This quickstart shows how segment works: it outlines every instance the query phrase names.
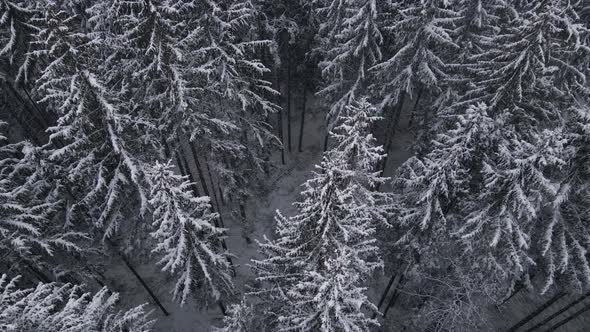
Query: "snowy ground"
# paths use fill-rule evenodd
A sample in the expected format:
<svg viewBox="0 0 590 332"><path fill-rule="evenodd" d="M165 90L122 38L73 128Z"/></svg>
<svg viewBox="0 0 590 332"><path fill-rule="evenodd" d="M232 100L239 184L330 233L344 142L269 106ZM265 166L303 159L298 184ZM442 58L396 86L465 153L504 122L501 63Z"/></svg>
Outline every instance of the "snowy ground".
<svg viewBox="0 0 590 332"><path fill-rule="evenodd" d="M267 191L260 197L252 197L247 207L247 217L254 223L253 239L261 239L264 234L272 238L274 225L274 213L278 208L286 217L295 213L292 204L298 197L301 184L309 177L314 165L318 163L321 157L325 132L324 115L311 95L308 98L308 113L306 117L303 149L302 153L297 152L297 144L299 137L300 105L293 103L292 115L292 153L286 152L286 164L281 166L279 152L274 156L277 167L266 182ZM172 279L151 263L133 262L139 271L171 314L166 316L153 304L154 316L158 321L155 327L155 332L192 332L211 331L211 326L220 325L222 317L220 309L215 304L205 309L199 309L192 303L188 303L182 308L171 300ZM511 326L532 312L550 296L543 297L522 291L501 308L490 305L485 312L485 321L489 323L481 331L505 331ZM257 254L257 247L255 242L248 243L245 239L243 225L235 223L228 216L225 220L229 233L227 243L229 250L236 256L234 260L237 274L235 284L241 294L243 285L253 277L246 264ZM148 294L120 261L115 259L112 266L108 268L106 275L110 282L109 286L114 290L122 293L122 306L132 306L152 301ZM385 175L391 175L398 166L410 157L409 148L413 137L407 128L407 119L402 119L399 132L395 135ZM392 309L378 331L409 331L400 324L401 318L408 313L398 306ZM376 304L393 270L387 265L384 272L375 277L369 291L370 298ZM559 331L590 331L590 320L589 315L583 316L562 327ZM575 299L577 295L567 295L540 316L545 317ZM527 325L523 331L543 318L538 318ZM567 312L574 312L585 305L581 304ZM397 303L404 302L400 297ZM236 299L242 295L237 293Z"/></svg>

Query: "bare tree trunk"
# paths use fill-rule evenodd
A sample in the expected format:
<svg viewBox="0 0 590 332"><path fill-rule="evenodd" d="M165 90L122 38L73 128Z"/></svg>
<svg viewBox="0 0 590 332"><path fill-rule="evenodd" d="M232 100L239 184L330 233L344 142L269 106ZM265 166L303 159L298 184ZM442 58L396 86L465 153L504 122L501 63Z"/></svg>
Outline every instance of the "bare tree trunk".
<svg viewBox="0 0 590 332"><path fill-rule="evenodd" d="M326 152L328 150L329 136L329 132L327 132L324 139L323 152ZM326 129L327 130L329 130L327 126Z"/></svg>
<svg viewBox="0 0 590 332"><path fill-rule="evenodd" d="M191 189L196 198L202 196L199 190L192 172L191 172L189 164L185 154L179 142L178 141L178 146L175 152L176 159L179 166L179 169L182 175L188 176L189 181L191 182Z"/></svg>
<svg viewBox="0 0 590 332"><path fill-rule="evenodd" d="M386 298L393 283L397 276L397 273L393 273L390 278L388 283L378 303L377 308L379 309L382 305ZM377 315L376 311L372 316L372 317L370 318L375 319Z"/></svg>
<svg viewBox="0 0 590 332"><path fill-rule="evenodd" d="M226 308L223 302L220 300L219 302L218 300L218 305L220 309L221 313L222 311L223 316L227 316L227 313Z"/></svg>
<svg viewBox="0 0 590 332"><path fill-rule="evenodd" d="M567 305L558 311L544 319L544 320L540 322L534 326L525 331L526 332L530 332L543 326L556 317L565 312L579 303L583 301L587 298L590 297L590 292L587 292L587 293Z"/></svg>
<svg viewBox="0 0 590 332"><path fill-rule="evenodd" d="M277 113L278 121L277 130L278 128L278 134L281 145L281 161L284 166L285 164L285 152L284 147L283 126L283 112L282 108L280 109L279 109ZM279 93L279 106L281 97L280 90L281 92L279 77L278 72L277 75L277 90Z"/></svg>
<svg viewBox="0 0 590 332"><path fill-rule="evenodd" d="M129 269L152 298L164 314L166 316L170 315L169 314L169 313L165 308L160 301L140 275L139 275L135 269L130 263L124 254L117 250L118 254L125 264Z"/></svg>
<svg viewBox="0 0 590 332"><path fill-rule="evenodd" d="M220 209L215 193L215 188L212 188L214 196L212 197L208 189L206 179L203 172L196 150L194 143L189 141L189 145L191 149L191 153L193 157L202 186L206 196L212 201L211 205L213 210L218 212L219 219L214 219L214 224L216 227L225 228L224 224L223 216ZM227 256L227 260L231 266L233 274L235 275L235 269L232 258ZM228 248L225 239L221 239L220 244L222 248L226 251L228 251Z"/></svg>
<svg viewBox="0 0 590 332"><path fill-rule="evenodd" d="M533 319L550 306L561 298L567 294L564 292L559 292L552 297L534 311L530 314L525 317L510 328L507 332L513 332Z"/></svg>
<svg viewBox="0 0 590 332"><path fill-rule="evenodd" d="M302 148L303 136L304 127L306 111L306 102L307 90L305 85L304 83L303 92L303 106L301 116L300 125L300 129L298 147L298 152L303 152Z"/></svg>
<svg viewBox="0 0 590 332"><path fill-rule="evenodd" d="M590 304L587 304L586 306L573 313L572 315L558 322L554 325L549 328L546 332L554 331L558 329L560 327L566 324L572 320L578 317L583 313L589 310L590 310Z"/></svg>
<svg viewBox="0 0 590 332"><path fill-rule="evenodd" d="M212 174L207 160L205 157L205 164L211 185L212 192L213 194L213 198L215 203L216 209L220 215L220 220L222 228L223 227L225 227L223 220L221 217L221 211L219 202L217 198L216 190L215 189Z"/></svg>
<svg viewBox="0 0 590 332"><path fill-rule="evenodd" d="M41 110L37 104L37 103L31 96L29 92L25 87L21 85L21 89L25 94L26 95L28 100L38 113L39 117L42 119L43 123L49 127L51 123L55 123L57 119L54 113L52 112L45 111L45 112ZM45 119L47 118L43 115L49 116L51 118L47 119Z"/></svg>
<svg viewBox="0 0 590 332"><path fill-rule="evenodd" d="M511 294L507 297L502 300L501 303L500 303L495 306L499 307L506 303L521 291L526 288L526 285L524 281L521 281L515 288ZM529 280L534 278L534 271L528 278L529 278Z"/></svg>
<svg viewBox="0 0 590 332"><path fill-rule="evenodd" d="M198 175L205 194L206 196L211 197L206 181L201 165L200 161L199 161L195 146L194 147L194 142L189 142L189 144L194 162L197 169Z"/></svg>
<svg viewBox="0 0 590 332"><path fill-rule="evenodd" d="M223 193L221 189L220 183L218 180L217 185L217 186L220 197L222 205L226 205L225 199Z"/></svg>
<svg viewBox="0 0 590 332"><path fill-rule="evenodd" d="M397 300L399 296L399 290L401 290L402 289L404 285L405 273L402 273L398 281L389 302L384 312L383 311L383 315L385 318L387 314L390 309L394 307Z"/></svg>
<svg viewBox="0 0 590 332"><path fill-rule="evenodd" d="M35 111L31 109L29 103L25 101L12 85L5 81L4 84L10 92L15 100L22 105L22 112L8 112L9 115L14 118L28 138L39 144L47 139L45 136L41 137L39 135L44 133L48 126L43 119L39 118Z"/></svg>
<svg viewBox="0 0 590 332"><path fill-rule="evenodd" d="M290 154L292 152L291 133L291 57L292 56L288 55L287 72L287 132L288 150Z"/></svg>
<svg viewBox="0 0 590 332"><path fill-rule="evenodd" d="M27 267L41 282L46 283L51 283L51 282L50 278L38 269L36 268L27 261L23 259L24 263Z"/></svg>
<svg viewBox="0 0 590 332"><path fill-rule="evenodd" d="M416 100L411 110L410 109L411 114L408 127L412 127L414 120L415 122L415 117L416 109L419 104L420 99L422 95L423 89L423 87L420 87L417 95Z"/></svg>
<svg viewBox="0 0 590 332"><path fill-rule="evenodd" d="M393 142L393 138L396 132L396 131L402 111L405 100L405 92L395 110L394 114L392 114L392 117L388 124L386 131L387 131L386 135L387 135L385 151L385 156L382 161L380 167L381 175L384 175L387 166L387 162L389 157L389 153ZM377 184L377 192L379 189L381 184Z"/></svg>

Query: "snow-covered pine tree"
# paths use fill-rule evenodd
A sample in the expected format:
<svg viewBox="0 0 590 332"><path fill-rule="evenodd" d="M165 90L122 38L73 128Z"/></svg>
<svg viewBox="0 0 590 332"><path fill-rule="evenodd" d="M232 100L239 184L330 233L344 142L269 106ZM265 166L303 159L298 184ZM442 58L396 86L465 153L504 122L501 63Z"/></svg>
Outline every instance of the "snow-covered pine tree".
<svg viewBox="0 0 590 332"><path fill-rule="evenodd" d="M490 273L512 284L519 279L526 280L532 271L541 270L547 278L542 291L572 281L578 290L588 284L588 264L583 243L578 235L589 232L581 223L584 217L570 212L582 208L569 193L584 192L585 185L572 178L572 174L578 174L575 160L584 149L573 143L582 141L587 101L586 75L589 67L576 59L588 57L589 48L582 37L586 31L573 7L562 0L524 3L503 8L513 14L502 16L501 31L486 39L481 53L474 57L476 79L459 102L448 108L447 121L425 156L411 159L401 168L396 180L403 188L399 197L402 226L407 227L399 243L411 243L427 233L427 239L436 239L439 244L451 238L466 252L481 259L473 268ZM429 242L418 242L413 246L418 250ZM488 105L472 106L484 100Z"/></svg>
<svg viewBox="0 0 590 332"><path fill-rule="evenodd" d="M355 200L360 204L364 204L369 207L366 211L371 213L370 218L379 225L388 225L388 216L391 212L392 196L390 192L380 192L378 189L380 185L386 182L388 178L381 176L381 163L385 161L386 155L382 146L377 146L377 141L371 132L373 124L382 118L378 116L378 110L363 97L359 101L347 106L340 115L335 127L331 133L335 145L326 153L335 161L351 172L350 180L355 192Z"/></svg>
<svg viewBox="0 0 590 332"><path fill-rule="evenodd" d="M103 231L105 238L111 237L120 225L122 215L127 207L123 204L122 195L136 198L142 215L147 207L147 194L145 188L141 162L133 151L142 142L135 139L146 126L146 122L127 116L125 101L107 88L101 74L101 55L90 35L81 31L79 26L81 18L68 10L63 4L50 2L44 9L44 25L36 36L36 55L48 63L37 83L37 89L41 97L40 102L55 110L59 116L58 124L50 130L53 147L48 159L62 166L64 186L69 189L75 204L71 207L74 212L89 213L97 227Z"/></svg>
<svg viewBox="0 0 590 332"><path fill-rule="evenodd" d="M453 19L454 27L451 34L456 44L459 46L458 55L453 57L448 65L454 77L449 82L450 88L454 94L453 98L448 98L447 104L438 107L439 110L443 109L448 105L452 106L456 100L458 95L462 95L472 88L483 63L478 62L481 55L486 53L493 45L492 41L495 35L500 32L500 19L513 17L510 12L509 8L503 0L481 1L480 0L470 1L466 0L457 2L457 16Z"/></svg>
<svg viewBox="0 0 590 332"><path fill-rule="evenodd" d="M451 36L453 20L458 16L446 0L422 0L420 1L404 1L397 9L399 13L392 21L384 25L382 30L389 40L393 40L394 47L383 50L386 60L374 66L370 69L375 76L375 80L371 87L372 94L379 96L381 107L394 106L400 103L406 94L418 104L423 97L438 97L445 89L448 81L451 77L449 67L449 51L456 51L458 47ZM422 131L426 131L434 109L425 109L422 118L423 126Z"/></svg>
<svg viewBox="0 0 590 332"><path fill-rule="evenodd" d="M223 320L223 327L219 328L214 327L213 331L218 332L241 332L258 331L262 332L266 331L263 326L259 325L256 321L256 316L254 316L254 311L252 305L243 300L242 302L229 306L228 313Z"/></svg>
<svg viewBox="0 0 590 332"><path fill-rule="evenodd" d="M340 115L331 135L336 142L333 147L328 153L333 160L337 160L354 172L357 181L364 182L371 186L384 181L384 178L379 178L376 168L380 161L384 158L383 147L377 145L376 139L371 132L371 126L381 118L378 114L378 110L363 97L346 106L344 110Z"/></svg>
<svg viewBox="0 0 590 332"><path fill-rule="evenodd" d="M36 331L75 332L151 332L154 321L149 318L150 312L146 312L146 304L124 311L118 311L115 306L118 300L118 293L112 293L106 288L99 290L96 294L84 293L81 287L69 284L61 285L53 283L39 283L35 288L20 289L16 286L20 277L10 278L4 273L0 278L0 328L4 331L32 332Z"/></svg>
<svg viewBox="0 0 590 332"><path fill-rule="evenodd" d="M502 30L489 41L489 47L476 59L481 63L475 83L475 87L469 90L456 107L460 108L480 102L484 102L489 105L494 113L509 109L524 125L535 125L540 121L560 121L564 112L560 111L570 106L574 94L583 90L586 82L583 64L575 65L576 59L586 57L590 50L581 38L586 32L577 14L567 1L552 0L531 3L509 22L502 25Z"/></svg>
<svg viewBox="0 0 590 332"><path fill-rule="evenodd" d="M457 3L457 15L454 20L455 26L452 33L456 44L460 47L460 58L454 61L457 65L471 64L475 61L474 56L480 55L489 49L491 40L500 29L498 25L499 17L506 5L503 0L484 1L480 0L470 1L462 0Z"/></svg>
<svg viewBox="0 0 590 332"><path fill-rule="evenodd" d="M333 135L336 143L333 149L325 152L323 161L311 178L303 185L302 198L294 204L298 211L297 215L286 219L278 210L275 218L277 239L258 242L262 258L252 261L252 267L256 274L258 284L247 296L258 298L252 306L259 323L270 329L313 331L366 330L377 322L364 316L363 309L376 310L364 294L363 282L382 264L375 243L374 234L377 224L385 222L388 214L388 196L371 191L371 186L384 180L373 170L383 156L381 147L377 147L375 140L369 132L371 124L376 120L376 110L364 98L341 113L340 125L335 128ZM232 322L240 318L232 317Z"/></svg>
<svg viewBox="0 0 590 332"><path fill-rule="evenodd" d="M270 146L276 143L276 139L270 130L270 125L266 123L269 116L277 111L280 107L268 99L277 93L263 77L269 71L258 58L262 51L271 46L270 40L259 39L256 31L252 28L261 15L249 0L239 0L215 5L213 1L209 7L204 8L198 22L203 31L194 42L199 46L191 52L192 66L195 70L194 75L206 77L206 94L202 97L211 105L213 113L233 124L233 128L223 131L217 130L211 139L203 140L202 135L193 132L191 137L198 145L203 153L212 152L212 161L218 177L223 195L236 200L238 205L242 205L251 193L251 188L256 188L261 179L259 175L263 173Z"/></svg>
<svg viewBox="0 0 590 332"><path fill-rule="evenodd" d="M367 1L316 1L317 11L316 16L322 19L320 24L319 47L323 56L319 64L325 84L317 93L328 101L330 109L327 115L330 129L338 120L339 113L365 93L367 86L370 81L368 69L381 61L382 56L380 46L383 40L379 25L379 7L383 3L373 0Z"/></svg>
<svg viewBox="0 0 590 332"><path fill-rule="evenodd" d="M35 1L19 0L21 1L5 0L0 3L0 74L10 76L14 81L26 83L30 82L29 75L34 68L34 58L31 52L31 43L34 34L37 30L36 21L40 13L37 9Z"/></svg>
<svg viewBox="0 0 590 332"><path fill-rule="evenodd" d="M374 88L382 97L382 101L384 105L397 103L404 92L414 97L421 88L426 93L437 94L448 77L446 68L447 60L445 51L458 48L451 37L451 25L456 13L449 8L445 8L445 1L435 0L425 0L417 2L406 2L403 7L399 8L400 18L382 29L397 35L396 49L391 52L393 56L372 68L378 76Z"/></svg>
<svg viewBox="0 0 590 332"><path fill-rule="evenodd" d="M87 240L87 235L74 229L67 221L63 223L63 201L59 196L59 190L55 185L51 168L44 161L44 153L42 149L34 146L27 142L22 142L8 145L0 135L0 247L3 253L0 257L0 262L7 265L9 270L27 276L29 280L37 279L43 281L72 272L67 270L65 259L55 255L62 255L67 251L76 254L81 254L85 251L80 241Z"/></svg>
<svg viewBox="0 0 590 332"><path fill-rule="evenodd" d="M499 216L492 220L510 220L517 225L516 232L503 232L499 225L487 228L488 236L494 235L492 243L512 237L509 252L520 250L525 251L547 275L547 282L542 291L547 291L554 283L556 274L568 274L580 284L588 283L588 263L581 253L581 240L574 235L569 238L564 234L579 234L585 232L574 216L560 213L565 206L576 206L575 201L565 194L569 190L571 182L566 175L574 172L569 165L573 165L572 159L577 150L571 144L576 136L572 130L573 124L585 111L587 103L587 82L588 64L577 63L577 59L588 57L590 49L581 36L587 33L573 7L566 1L530 2L517 8L521 11L520 16L492 41L495 47L482 56L483 61L493 59L487 62L487 68L473 90L466 95L465 102L484 100L490 104L490 113L496 118L503 117L511 130L504 134L506 141L497 148L502 159L485 163L482 171L484 182L489 184L481 193L480 200L506 213L510 213L510 217ZM486 228L475 212L462 230L463 237L485 233ZM515 261L513 266L526 273L527 269ZM505 203L508 197L512 197L512 204ZM561 259L557 265L557 256Z"/></svg>
<svg viewBox="0 0 590 332"><path fill-rule="evenodd" d="M479 261L470 272L480 271L479 275L492 275L511 284L528 276L533 270L542 268L548 280L540 291L545 292L555 284L562 285L564 281L558 281L558 275L566 275L569 282L574 281L574 287L581 290L589 283L589 267L582 238L589 230L583 224L586 208L580 204L581 197L570 193L585 195L585 169L577 163L585 158L585 149L580 145L586 138L584 133L585 113L573 114L567 125L545 130L532 135L525 141L510 120L510 114L494 119L484 105L469 108L465 115L458 115L456 128L439 135L433 143L434 149L423 158L412 158L402 166L395 182L400 185L398 204L401 225L405 230L399 242L412 248L418 253L451 238L469 256L479 257Z"/></svg>
<svg viewBox="0 0 590 332"><path fill-rule="evenodd" d="M365 293L367 287L359 286L366 282L365 272L359 272L351 262L356 260L357 253L346 247L333 248L330 257L323 262L323 269L303 271L301 278L289 290L288 295L292 302L285 315L279 317L281 331L320 331L325 332L348 331L369 331L371 327L378 326L377 320L366 316L364 310L375 311L379 310L368 299Z"/></svg>
<svg viewBox="0 0 590 332"><path fill-rule="evenodd" d="M260 50L270 45L268 41L258 39L253 27L259 15L250 1L208 2L192 1L138 1L100 2L90 9L92 16L89 21L95 25L96 33L102 33L101 45L106 49L112 49L114 54L107 58L107 82L113 83L112 90L121 91L130 102L129 108L134 116L154 125L149 131L151 138L145 144L158 145L164 143L179 151L183 145L191 148L203 189L214 199L217 191L242 203L255 181L256 174L261 172L268 149L274 138L265 122L266 117L278 107L266 99L275 93L262 77L268 71L256 57ZM216 182L205 174L207 164L202 155L209 155ZM221 190L209 186L208 179L213 184L220 182Z"/></svg>
<svg viewBox="0 0 590 332"><path fill-rule="evenodd" d="M260 244L263 259L253 260L253 268L261 285L249 295L260 297L266 312L260 319L270 328L310 331L324 325L324 331L333 331L346 325L357 326L361 331L369 319L360 319L364 314L360 308L370 304L363 302L354 307L343 297L337 298L339 302L333 304L332 308L343 308L343 313L335 314L328 309L328 316L321 316L321 312L325 309L320 303L311 301L314 292L319 298L326 299L320 286L328 283L333 294L339 291L360 296L364 292L362 282L376 269L382 265L372 238L375 228L371 218L370 208L355 199L356 184L351 183L352 173L325 157L312 178L305 183L301 201L295 203L299 213L291 218L286 218L277 212L277 239ZM337 262L342 265L337 279L331 279L334 270L328 268ZM303 323L300 314L314 319ZM341 280L350 280L352 284L340 285ZM308 294L304 296L297 291L298 286L300 291Z"/></svg>
<svg viewBox="0 0 590 332"><path fill-rule="evenodd" d="M212 301L218 301L233 292L231 265L228 260L228 253L220 251L218 245L225 234L225 230L214 226L214 219L218 218L218 214L212 212L208 197L195 197L190 189L190 183L184 178L174 174L171 165L157 163L148 171L148 177L152 187L152 191L149 203L154 208L153 218L154 230L151 234L157 243L153 251L162 255L158 263L162 266L163 271L173 273L177 278L174 290L174 296L184 305L190 295L203 306Z"/></svg>
<svg viewBox="0 0 590 332"><path fill-rule="evenodd" d="M419 253L431 240L443 235L451 228L454 223L460 223L462 216L461 206L468 198L468 190L477 177L472 174L474 167L481 164L487 150L492 148L500 138L497 132L503 127L488 115L488 109L485 105L482 104L468 108L465 113L455 115L455 127L436 136L432 142L433 149L422 158L412 157L399 168L394 179L396 202L396 209L399 214L398 221L403 230L398 243L411 247Z"/></svg>

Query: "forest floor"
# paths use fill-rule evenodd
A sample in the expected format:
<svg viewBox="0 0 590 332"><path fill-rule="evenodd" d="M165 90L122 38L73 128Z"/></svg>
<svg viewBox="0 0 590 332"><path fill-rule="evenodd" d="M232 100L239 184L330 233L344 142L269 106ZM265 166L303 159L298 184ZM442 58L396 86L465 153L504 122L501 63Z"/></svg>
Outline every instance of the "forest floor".
<svg viewBox="0 0 590 332"><path fill-rule="evenodd" d="M291 144L291 152L288 151L288 139L285 138L285 165L281 165L280 151L273 156L277 166L271 173L265 184L266 190L257 197L252 197L248 203L246 213L252 228L246 231L246 227L223 211L226 226L229 230L227 244L229 251L235 255L233 261L236 267L236 302L240 298L245 284L254 277L247 265L251 259L257 256L257 245L255 240L262 240L264 236L273 237L275 210L279 210L286 216L294 215L295 210L291 204L299 198L300 187L310 176L314 166L321 161L325 131L325 115L316 104L314 98L310 94L303 138L303 152L298 152L300 111L301 107L293 102ZM213 326L220 326L223 316L218 306L214 304L207 308L198 308L191 300L182 307L172 301L171 291L174 280L152 263L135 260L134 264L169 312L170 316L164 316L157 306L153 305L153 317L157 319L154 332L209 332ZM551 295L541 297L532 292L523 290L500 308L490 304L486 309L482 318L486 323L480 331L505 331L545 302ZM106 275L112 289L121 293L122 305L129 307L152 301L150 297L119 259L113 259L113 264L108 267ZM399 130L395 135L385 175L392 175L396 168L411 156L410 150L412 138L407 119L402 119ZM381 327L374 331L413 331L405 325L409 312L403 308L403 296L410 296L402 291L396 307L392 308L385 319L380 319ZM385 271L376 275L369 290L369 298L376 304L394 270L386 264ZM522 331L551 314L575 299L579 295L567 295L526 325ZM590 331L590 317L583 315L564 326L558 331ZM578 305L567 312L572 313L584 305ZM568 315L565 313L551 323L556 322ZM246 233L252 241L246 239ZM285 120L285 136L287 133Z"/></svg>

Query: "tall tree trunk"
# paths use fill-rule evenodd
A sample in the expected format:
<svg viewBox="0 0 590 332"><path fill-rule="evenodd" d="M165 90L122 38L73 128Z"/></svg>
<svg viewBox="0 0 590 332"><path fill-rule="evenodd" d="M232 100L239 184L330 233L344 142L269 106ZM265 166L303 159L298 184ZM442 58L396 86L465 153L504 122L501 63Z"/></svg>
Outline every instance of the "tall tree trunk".
<svg viewBox="0 0 590 332"><path fill-rule="evenodd" d="M25 101L17 90L10 83L6 82L5 84L11 92L23 105L30 104L36 110L26 109L31 115L42 127L46 128L50 126L50 125L42 115L42 113L35 102L31 99L29 94L23 89L22 89L28 97L29 102Z"/></svg>
<svg viewBox="0 0 590 332"><path fill-rule="evenodd" d="M138 280L143 287L148 293L158 306L164 314L166 316L170 315L169 314L169 313L162 304L158 298L153 292L151 289L130 263L124 254L117 250L118 253L120 257L125 264L128 268Z"/></svg>
<svg viewBox="0 0 590 332"><path fill-rule="evenodd" d="M208 188L207 184L201 164L198 158L198 157L195 146L194 147L194 142L190 141L189 140L189 144L194 162L197 169L198 175L205 194L207 196L211 198L210 192Z"/></svg>
<svg viewBox="0 0 590 332"><path fill-rule="evenodd" d="M399 123L399 119L400 119L405 99L406 94L404 93L395 110L394 115L393 113L391 119L392 120L388 121L388 125L386 131L387 131L386 135L387 135L385 150L385 156L382 161L380 167L381 175L384 175L386 169L390 151L393 142L393 138L396 132L397 127ZM377 184L377 192L379 189L381 184Z"/></svg>
<svg viewBox="0 0 590 332"><path fill-rule="evenodd" d="M277 126L279 139L281 144L281 161L284 166L285 164L285 150L283 132L283 111L282 107L278 110L277 114L278 120L277 118L278 123ZM280 106L281 96L281 91L279 78L278 71L277 72L277 91L279 92L278 97L279 101L278 102Z"/></svg>
<svg viewBox="0 0 590 332"><path fill-rule="evenodd" d="M187 159L183 149L182 148L178 140L178 146L175 152L176 159L178 164L181 175L188 176L188 178L191 183L191 189L196 198L202 196L199 190Z"/></svg>
<svg viewBox="0 0 590 332"><path fill-rule="evenodd" d="M7 91L9 91L13 97L22 107L22 112L7 112L12 117L13 117L25 133L27 137L37 143L46 141L46 136L40 137L39 134L43 134L48 127L44 120L36 114L35 110L31 109L29 103L25 100L22 97L10 83L4 81L3 85L7 87Z"/></svg>
<svg viewBox="0 0 590 332"><path fill-rule="evenodd" d="M31 96L28 90L23 86L22 85L20 89L25 93L25 94L30 103L31 103L44 123L45 125L50 126L51 123L54 123L58 120L53 112L45 111L45 112L41 110L37 104L37 103ZM50 117L47 120L46 117Z"/></svg>
<svg viewBox="0 0 590 332"><path fill-rule="evenodd" d="M292 56L288 55L287 72L287 132L288 150L290 154L292 152L292 148L291 137L292 139L291 130L291 57Z"/></svg>
<svg viewBox="0 0 590 332"><path fill-rule="evenodd" d="M218 180L217 185L217 186L221 202L221 204L225 206L226 204L225 199L223 193L221 189L220 183Z"/></svg>
<svg viewBox="0 0 590 332"><path fill-rule="evenodd" d="M23 259L24 262L27 267L41 282L46 283L50 283L51 281L51 279L44 273L38 269L36 268L29 262Z"/></svg>
<svg viewBox="0 0 590 332"><path fill-rule="evenodd" d="M422 95L423 89L423 88L421 85L420 87L417 94L415 103L410 111L410 115L411 114L408 126L411 127L412 127L414 120L415 122L415 117L416 109L419 104L420 99Z"/></svg>
<svg viewBox="0 0 590 332"><path fill-rule="evenodd" d="M526 288L526 284L524 281L520 281L510 295L503 299L502 300L499 304L496 305L496 307L499 307L505 304L506 303L521 291ZM534 278L534 270L527 279L530 280Z"/></svg>
<svg viewBox="0 0 590 332"><path fill-rule="evenodd" d="M391 287L398 275L397 273L393 273L390 278L388 283L378 303L377 308L377 309L381 308L381 307L387 296ZM370 318L375 319L377 315L376 311L372 316L373 317Z"/></svg>
<svg viewBox="0 0 590 332"><path fill-rule="evenodd" d="M590 310L590 304L587 304L586 306L573 313L572 315L558 322L554 325L551 326L546 332L554 331L558 329L560 327L566 324L572 320L576 318L586 311Z"/></svg>
<svg viewBox="0 0 590 332"><path fill-rule="evenodd" d="M402 273L398 281L389 302L384 312L383 311L383 315L385 318L387 314L390 309L394 307L397 300L399 296L400 290L404 287L405 273Z"/></svg>
<svg viewBox="0 0 590 332"><path fill-rule="evenodd" d="M220 215L220 220L222 228L223 227L225 227L223 220L221 217L221 211L219 201L218 201L213 179L207 159L205 157L205 165L209 178L211 186L211 190L213 194L214 204L215 202L216 209Z"/></svg>
<svg viewBox="0 0 590 332"><path fill-rule="evenodd" d="M307 91L305 83L304 82L303 91L303 102L302 100L303 105L302 110L300 124L299 138L298 147L298 152L303 152L302 148L303 136L304 127L306 111L306 101Z"/></svg>
<svg viewBox="0 0 590 332"><path fill-rule="evenodd" d="M327 125L326 129L327 131L324 138L323 151L324 152L326 152L328 150L329 138L329 130Z"/></svg>
<svg viewBox="0 0 590 332"><path fill-rule="evenodd" d="M590 297L590 292L587 292L587 293L567 305L553 314L549 316L542 321L525 331L526 332L530 332L543 326L556 317L565 312L579 303L583 301L587 298Z"/></svg>
<svg viewBox="0 0 590 332"><path fill-rule="evenodd" d="M202 186L206 196L211 200L211 205L214 211L217 211L220 220L214 219L214 224L216 227L225 228L224 224L223 216L217 201L215 193L214 188L212 188L214 196L212 198L208 189L206 179L203 172L196 150L194 143L189 141L189 144L193 158L200 180ZM222 248L226 251L228 251L228 248L225 239L221 239L220 244ZM235 275L235 269L232 258L227 256L227 260L232 267L233 274Z"/></svg>
<svg viewBox="0 0 590 332"><path fill-rule="evenodd" d="M543 304L530 314L525 317L510 328L507 332L513 332L533 319L561 298L567 293L563 292L559 292L549 299Z"/></svg>
<svg viewBox="0 0 590 332"><path fill-rule="evenodd" d="M223 316L227 316L227 313L226 308L224 304L220 299L218 302L218 306L219 306L221 313L222 311Z"/></svg>

